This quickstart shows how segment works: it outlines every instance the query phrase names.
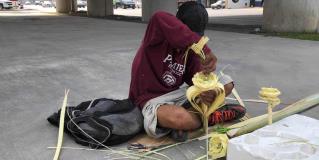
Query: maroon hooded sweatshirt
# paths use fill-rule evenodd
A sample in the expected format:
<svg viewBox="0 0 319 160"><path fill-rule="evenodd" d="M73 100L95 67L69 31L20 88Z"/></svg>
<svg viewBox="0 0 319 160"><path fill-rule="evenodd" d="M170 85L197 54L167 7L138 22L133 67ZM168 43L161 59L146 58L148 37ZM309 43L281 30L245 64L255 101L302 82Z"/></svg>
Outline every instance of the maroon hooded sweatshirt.
<svg viewBox="0 0 319 160"><path fill-rule="evenodd" d="M146 102L153 98L157 97L177 89L185 82L189 85L192 85L192 78L194 74L200 70L200 58L191 51L188 56L186 66L184 66L185 54L186 49L194 43L197 43L201 37L196 33L192 31L184 24L173 15L165 12L157 12L151 18L141 45L135 57L132 65L131 80L129 95L129 99L136 105L142 108ZM209 48L206 45L203 50L206 55L211 52Z"/></svg>

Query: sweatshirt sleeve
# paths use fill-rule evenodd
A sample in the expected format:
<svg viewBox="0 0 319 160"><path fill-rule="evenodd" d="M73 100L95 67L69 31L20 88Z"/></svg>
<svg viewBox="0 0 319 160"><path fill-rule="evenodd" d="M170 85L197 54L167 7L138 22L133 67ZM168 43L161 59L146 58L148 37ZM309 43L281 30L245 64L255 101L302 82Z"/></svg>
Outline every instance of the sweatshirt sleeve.
<svg viewBox="0 0 319 160"><path fill-rule="evenodd" d="M192 31L184 24L174 16L170 14L165 12L160 11L153 14L153 15L148 25L146 33L144 39L144 44L148 46L152 46L160 43L164 41L165 40L167 40L170 45L175 48L181 48L183 49L188 47L194 43L197 43L200 39L201 37ZM206 54L210 52L210 49L206 46L205 45L204 51Z"/></svg>

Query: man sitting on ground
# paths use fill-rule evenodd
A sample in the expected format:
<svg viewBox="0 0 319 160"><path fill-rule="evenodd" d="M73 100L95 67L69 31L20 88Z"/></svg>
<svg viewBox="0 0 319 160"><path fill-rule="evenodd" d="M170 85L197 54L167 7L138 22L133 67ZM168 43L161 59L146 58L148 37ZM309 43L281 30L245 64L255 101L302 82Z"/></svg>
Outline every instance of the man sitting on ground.
<svg viewBox="0 0 319 160"><path fill-rule="evenodd" d="M135 105L141 108L144 119L144 128L148 135L157 138L169 134L172 130L176 133L186 133L181 131L189 131L197 129L202 126L199 116L191 112L188 112L189 104L185 95L187 87L182 84L192 85L192 78L195 73L202 71L207 74L214 71L216 67L217 58L205 44L203 51L207 57L203 62L199 56L191 51L185 64L184 63L186 49L193 44L198 42L204 34L205 27L208 21L208 15L206 10L202 4L195 2L186 2L179 7L176 17L166 12L158 12L153 15L149 23L142 43L133 61L129 97ZM245 108L238 105L226 105L213 113L209 119L209 124L212 125L226 121L237 120L245 115ZM229 76L225 75L218 78L222 84L224 84L226 95L230 94L234 86L232 80ZM215 94L211 90L201 94L200 99L203 103L211 104L215 98Z"/></svg>

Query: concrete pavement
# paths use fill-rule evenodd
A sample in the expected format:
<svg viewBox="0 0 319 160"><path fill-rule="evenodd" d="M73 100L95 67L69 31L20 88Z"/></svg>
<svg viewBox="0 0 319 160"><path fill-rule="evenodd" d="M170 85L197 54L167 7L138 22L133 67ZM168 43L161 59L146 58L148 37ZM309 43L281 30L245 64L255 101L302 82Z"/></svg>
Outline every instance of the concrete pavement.
<svg viewBox="0 0 319 160"><path fill-rule="evenodd" d="M8 160L38 160L49 159L53 157L54 151L46 148L56 145L57 135L57 129L49 124L46 120L47 116L56 111L61 105L65 87L70 89L69 105L75 105L85 100L102 97L119 98L127 97L130 79L130 66L133 58L138 48L146 28L145 24L80 17L65 16L35 17L0 17L0 91L0 135L1 159ZM319 79L318 69L319 49L319 42L295 40L273 37L266 37L258 35L213 31L206 31L207 36L211 38L209 45L217 56L219 60L219 69L228 64L232 66L224 71L233 76L238 90L242 98L257 98L257 94L261 86L271 86L279 88L283 93L281 97L284 103L292 103L311 94L318 93ZM104 159L108 156L104 152L71 150L66 149L62 151L61 159ZM202 144L196 143L189 146L183 146L165 152L176 159L194 159L205 152L201 149L188 151L189 147L195 148ZM252 115L258 115L266 112L265 106L248 102L248 112ZM66 136L64 146L82 147ZM307 114L318 119L318 107Z"/></svg>

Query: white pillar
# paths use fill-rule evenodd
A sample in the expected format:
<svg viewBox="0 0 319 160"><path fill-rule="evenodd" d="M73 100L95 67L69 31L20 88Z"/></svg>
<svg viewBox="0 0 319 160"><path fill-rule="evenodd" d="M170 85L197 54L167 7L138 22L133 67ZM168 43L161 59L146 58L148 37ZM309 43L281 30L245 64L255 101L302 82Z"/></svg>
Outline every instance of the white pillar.
<svg viewBox="0 0 319 160"><path fill-rule="evenodd" d="M142 20L144 21L148 21L154 12L159 11L157 10L162 10L168 12L169 12L175 15L177 11L177 1L175 0L142 0Z"/></svg>
<svg viewBox="0 0 319 160"><path fill-rule="evenodd" d="M105 17L111 15L113 15L113 0L87 0L87 12L89 17Z"/></svg>
<svg viewBox="0 0 319 160"><path fill-rule="evenodd" d="M264 5L264 21L263 26L265 30L277 32L319 32L319 0L265 0Z"/></svg>
<svg viewBox="0 0 319 160"><path fill-rule="evenodd" d="M69 13L71 10L71 0L56 0L56 11L59 13Z"/></svg>

